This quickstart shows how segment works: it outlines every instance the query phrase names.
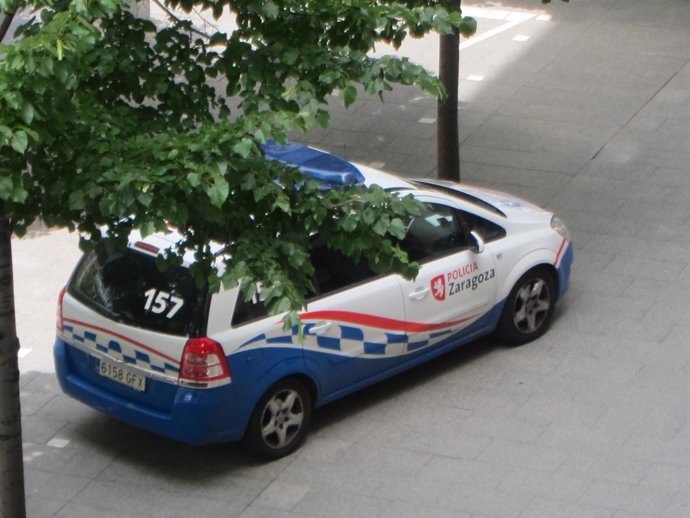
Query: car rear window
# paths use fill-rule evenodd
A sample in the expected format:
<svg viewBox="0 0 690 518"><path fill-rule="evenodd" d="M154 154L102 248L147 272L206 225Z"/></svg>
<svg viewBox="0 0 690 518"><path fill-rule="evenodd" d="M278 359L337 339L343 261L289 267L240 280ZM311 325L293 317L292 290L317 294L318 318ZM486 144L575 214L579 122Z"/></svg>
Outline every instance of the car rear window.
<svg viewBox="0 0 690 518"><path fill-rule="evenodd" d="M197 287L188 269L183 267L171 267L163 271L159 270L154 257L130 250L108 253L100 246L84 255L77 268L69 285L69 292L79 300L108 318L130 325L168 334L189 336L199 333L206 307L207 291Z"/></svg>

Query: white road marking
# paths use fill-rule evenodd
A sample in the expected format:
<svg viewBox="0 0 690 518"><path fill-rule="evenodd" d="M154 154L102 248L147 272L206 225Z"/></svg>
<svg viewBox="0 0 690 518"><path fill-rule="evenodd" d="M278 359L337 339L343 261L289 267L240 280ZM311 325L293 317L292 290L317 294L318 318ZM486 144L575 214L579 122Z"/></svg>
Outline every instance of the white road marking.
<svg viewBox="0 0 690 518"><path fill-rule="evenodd" d="M523 23L536 17L536 15L534 14L518 12L509 13L505 18L510 20L493 29L464 41L460 45L460 50L467 48L513 28L518 26ZM485 16L483 17L490 18L489 16Z"/></svg>
<svg viewBox="0 0 690 518"><path fill-rule="evenodd" d="M69 439L57 437L53 437L53 438L49 440L46 444L50 447L57 448L63 448L69 444L70 440Z"/></svg>

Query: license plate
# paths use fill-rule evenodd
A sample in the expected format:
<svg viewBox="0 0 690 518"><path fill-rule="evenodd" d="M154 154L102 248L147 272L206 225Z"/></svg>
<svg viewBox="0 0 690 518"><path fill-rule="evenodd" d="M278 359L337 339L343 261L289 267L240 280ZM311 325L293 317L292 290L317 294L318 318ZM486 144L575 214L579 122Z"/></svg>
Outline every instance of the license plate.
<svg viewBox="0 0 690 518"><path fill-rule="evenodd" d="M101 376L126 386L132 389L140 392L144 392L146 387L146 378L127 369L118 365L106 361L100 360L96 366L97 373Z"/></svg>

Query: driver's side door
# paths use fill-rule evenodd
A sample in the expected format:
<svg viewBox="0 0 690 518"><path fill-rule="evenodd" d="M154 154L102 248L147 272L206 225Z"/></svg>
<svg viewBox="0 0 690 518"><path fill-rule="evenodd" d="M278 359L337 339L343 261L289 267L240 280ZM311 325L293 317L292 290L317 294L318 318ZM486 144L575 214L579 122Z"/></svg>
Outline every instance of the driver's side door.
<svg viewBox="0 0 690 518"><path fill-rule="evenodd" d="M410 222L407 235L401 244L412 260L420 263L421 268L417 278L411 281L400 278L406 318L407 353L412 353L460 338L465 331L473 334L476 327L470 327L495 305L496 287L495 257L489 249L477 250L464 213L443 203L427 203L424 211Z"/></svg>

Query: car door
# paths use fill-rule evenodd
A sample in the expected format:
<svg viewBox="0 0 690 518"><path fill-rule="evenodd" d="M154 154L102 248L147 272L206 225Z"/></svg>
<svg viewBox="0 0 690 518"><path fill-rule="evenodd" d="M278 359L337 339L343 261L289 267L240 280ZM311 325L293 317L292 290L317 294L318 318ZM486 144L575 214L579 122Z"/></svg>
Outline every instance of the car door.
<svg viewBox="0 0 690 518"><path fill-rule="evenodd" d="M356 262L329 248L323 243L313 242L311 256L315 271L315 296L309 300L307 310L300 315L304 326L303 350L307 367L317 379L324 397L352 387L359 383L381 374L398 364L406 344L404 307L400 285L395 275L376 275L369 270L365 260Z"/></svg>
<svg viewBox="0 0 690 518"><path fill-rule="evenodd" d="M385 373L399 363L406 347L405 312L400 285L395 275L375 275L368 267L365 261L356 262L329 248L317 236L311 242L311 260L316 272L313 279L315 291L309 298L307 308L299 314L304 328L285 329L280 318L267 316L266 309L259 299L245 300L234 291L229 295L236 299L232 320L232 341L245 356L241 373L247 378L249 369L255 369L257 378L264 375L279 376L283 365L294 363L297 354L319 387L320 399L335 399L339 392L357 388L358 384ZM230 302L216 304L227 307Z"/></svg>
<svg viewBox="0 0 690 518"><path fill-rule="evenodd" d="M495 305L496 291L496 259L489 246L478 252L474 244L466 214L433 198L421 198L425 203L425 210L408 224L408 232L401 245L408 253L410 259L420 263L421 269L416 279L409 281L399 277L405 307L407 344L405 353L415 353L439 345L449 344L473 337L482 329L481 318Z"/></svg>

